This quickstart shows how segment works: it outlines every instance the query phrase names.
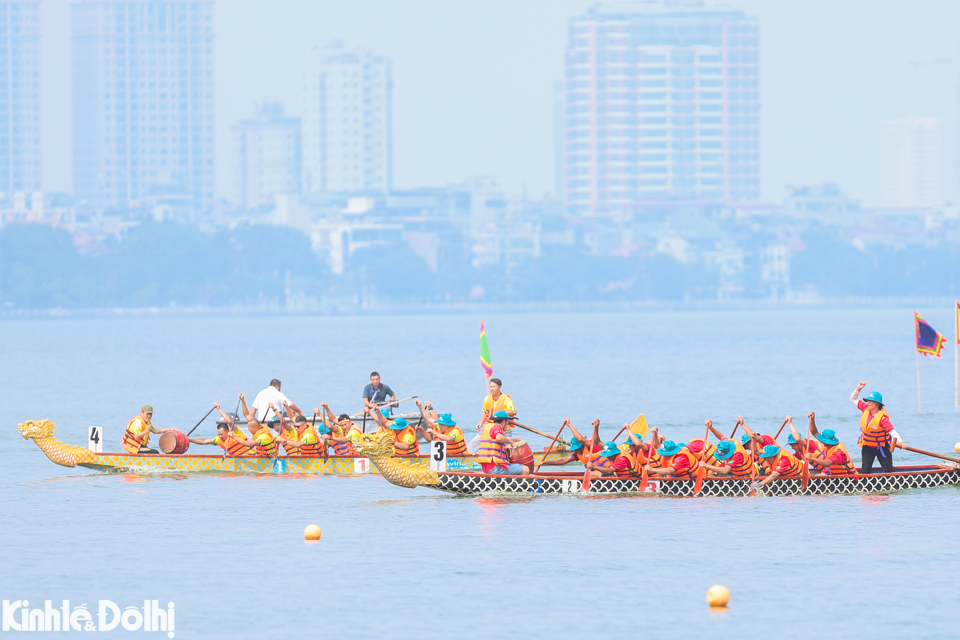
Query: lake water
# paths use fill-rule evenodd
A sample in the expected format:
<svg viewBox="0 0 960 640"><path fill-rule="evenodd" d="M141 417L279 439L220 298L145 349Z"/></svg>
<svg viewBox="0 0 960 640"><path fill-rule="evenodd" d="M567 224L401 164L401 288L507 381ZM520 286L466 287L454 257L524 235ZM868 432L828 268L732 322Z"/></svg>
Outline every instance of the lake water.
<svg viewBox="0 0 960 640"><path fill-rule="evenodd" d="M0 517L0 599L84 603L112 600L122 608L148 599L176 603L176 638L213 637L433 638L448 637L701 637L956 637L960 566L960 490L952 487L875 497L702 499L540 497L533 499L471 499L396 487L379 478L209 475L107 475L56 466L15 431L19 421L46 418L56 421L59 439L83 445L88 424L105 426L107 442L119 442L123 427L145 402L155 406L154 424L188 430L217 400L232 411L239 390L251 397L276 376L291 399L307 411L326 399L335 411L355 411L370 370L378 369L400 397L417 394L466 425L478 420L484 387L478 354L479 316L0 320L0 426L4 504ZM739 413L758 431L775 431L788 412L804 430L807 411L816 410L820 428L833 428L853 450L859 419L848 398L859 379L883 393L894 423L908 444L948 454L960 436L953 394L953 356L921 362L924 414L918 414L911 309L849 310L802 309L485 316L494 367L526 423L554 433L565 415L585 429L597 417L609 436L641 412L668 437L681 441L702 435L706 417L730 432ZM717 582L733 592L729 611L711 614L704 593ZM932 310L923 315L952 339L950 309ZM305 543L301 530L311 522L323 527L320 543ZM897 452L897 463L927 463L921 456ZM210 418L195 435L213 435Z"/></svg>

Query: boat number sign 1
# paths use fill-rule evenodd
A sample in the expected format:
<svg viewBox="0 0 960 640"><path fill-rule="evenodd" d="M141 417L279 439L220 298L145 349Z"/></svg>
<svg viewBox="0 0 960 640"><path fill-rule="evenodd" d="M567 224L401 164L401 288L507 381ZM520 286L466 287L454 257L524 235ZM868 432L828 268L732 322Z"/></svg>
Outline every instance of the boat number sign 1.
<svg viewBox="0 0 960 640"><path fill-rule="evenodd" d="M102 440L103 442L103 428L96 426L88 426L88 441L87 448L91 451L98 453L102 453L103 449Z"/></svg>
<svg viewBox="0 0 960 640"><path fill-rule="evenodd" d="M430 469L437 472L445 472L447 469L447 446L445 441L441 440L435 440L430 443L430 452L429 461Z"/></svg>

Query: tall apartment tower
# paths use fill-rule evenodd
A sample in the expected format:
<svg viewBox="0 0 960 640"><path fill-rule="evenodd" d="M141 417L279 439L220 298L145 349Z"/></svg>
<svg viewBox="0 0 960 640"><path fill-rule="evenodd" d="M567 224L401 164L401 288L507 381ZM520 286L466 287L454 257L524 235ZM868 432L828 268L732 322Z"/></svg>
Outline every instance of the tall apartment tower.
<svg viewBox="0 0 960 640"><path fill-rule="evenodd" d="M304 79L304 100L302 121L303 173L303 193L326 191L388 191L392 185L392 69L390 60L365 50L347 51L339 43L331 46L314 49Z"/></svg>
<svg viewBox="0 0 960 640"><path fill-rule="evenodd" d="M570 21L565 64L565 199L569 212L589 216L628 216L643 209L645 203L667 199L753 200L760 197L759 28L756 18L739 11L707 8L699 4L651 2L624 6L597 6Z"/></svg>
<svg viewBox="0 0 960 640"><path fill-rule="evenodd" d="M255 118L243 121L232 127L234 142L236 201L248 210L273 204L275 194L299 194L301 189L301 135L299 118L285 117L282 105L269 103L261 106Z"/></svg>
<svg viewBox="0 0 960 640"><path fill-rule="evenodd" d="M0 2L0 190L8 199L16 192L40 191L42 180L40 126L40 40L39 1L22 1L18 2Z"/></svg>
<svg viewBox="0 0 960 640"><path fill-rule="evenodd" d="M944 141L940 120L932 118L908 118L881 122L881 204L886 207L935 207L942 204L942 154Z"/></svg>
<svg viewBox="0 0 960 640"><path fill-rule="evenodd" d="M211 0L74 0L72 7L72 83L74 192L78 200L102 206L124 207L134 200L154 195L190 195L198 208L214 200L213 61L213 21Z"/></svg>

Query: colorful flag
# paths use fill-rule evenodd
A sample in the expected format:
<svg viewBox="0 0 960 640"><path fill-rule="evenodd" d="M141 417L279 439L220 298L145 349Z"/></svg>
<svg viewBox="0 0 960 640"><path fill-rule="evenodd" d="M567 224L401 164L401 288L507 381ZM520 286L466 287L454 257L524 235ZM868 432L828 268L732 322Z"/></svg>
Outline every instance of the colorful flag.
<svg viewBox="0 0 960 640"><path fill-rule="evenodd" d="M956 301L955 318L956 322L955 327L955 336L957 345L960 345L960 301Z"/></svg>
<svg viewBox="0 0 960 640"><path fill-rule="evenodd" d="M481 364L485 375L488 380L493 376L493 369L488 345L486 335L484 322L481 320L480 342L481 360Z"/></svg>
<svg viewBox="0 0 960 640"><path fill-rule="evenodd" d="M940 358L943 347L947 341L946 339L921 317L915 312L915 322L916 350L922 354Z"/></svg>

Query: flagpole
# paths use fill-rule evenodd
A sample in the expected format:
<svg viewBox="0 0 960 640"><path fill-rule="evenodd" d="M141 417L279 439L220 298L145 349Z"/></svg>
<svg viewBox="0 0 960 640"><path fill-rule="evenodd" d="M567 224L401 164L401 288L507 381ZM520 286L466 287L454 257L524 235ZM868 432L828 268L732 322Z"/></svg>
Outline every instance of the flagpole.
<svg viewBox="0 0 960 640"><path fill-rule="evenodd" d="M916 352L917 370L917 374L918 396L918 401L919 413L923 414L922 413L922 405L920 383L920 379L919 356L919 351Z"/></svg>

